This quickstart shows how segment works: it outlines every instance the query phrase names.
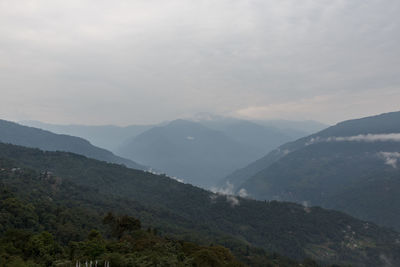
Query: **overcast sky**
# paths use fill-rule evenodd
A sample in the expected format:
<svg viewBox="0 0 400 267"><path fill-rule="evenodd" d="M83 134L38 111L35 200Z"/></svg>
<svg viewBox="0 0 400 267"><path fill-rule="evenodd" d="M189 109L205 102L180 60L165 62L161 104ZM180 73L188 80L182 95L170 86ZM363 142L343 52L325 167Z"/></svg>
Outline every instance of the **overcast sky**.
<svg viewBox="0 0 400 267"><path fill-rule="evenodd" d="M152 123L207 112L221 115L260 119L282 118L287 119L313 119L328 123L400 109L400 0L163 0L36 0L0 0L0 118L12 120L25 120L30 119L56 123L112 124Z"/></svg>

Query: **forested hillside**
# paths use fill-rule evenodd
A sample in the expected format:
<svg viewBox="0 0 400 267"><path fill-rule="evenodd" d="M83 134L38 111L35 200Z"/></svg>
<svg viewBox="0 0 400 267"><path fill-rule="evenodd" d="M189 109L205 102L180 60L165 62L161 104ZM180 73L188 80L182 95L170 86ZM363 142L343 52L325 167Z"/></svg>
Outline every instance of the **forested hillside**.
<svg viewBox="0 0 400 267"><path fill-rule="evenodd" d="M236 172L236 174L249 174L248 179L237 187L246 189L252 197L264 200L276 199L285 201L306 202L310 205L320 205L327 208L340 210L362 219L371 221L400 230L400 201L397 192L400 173L397 164L400 148L400 111L381 115L343 122L315 134L284 145L252 165L257 167L256 173L251 174L251 167ZM234 173L231 177L233 181L237 181Z"/></svg>
<svg viewBox="0 0 400 267"><path fill-rule="evenodd" d="M0 158L0 266L73 266L77 262L97 262L101 265L108 261L111 266L248 266L300 266L299 262L274 254L269 254L261 250L231 239L225 239L225 243L232 246L239 259L235 258L227 248L209 242L205 239L200 241L201 245L186 241L164 236L159 229L152 227L152 219L159 211L150 209L128 200L102 195L90 188L78 186L49 172L39 172L24 168L17 168L18 164ZM110 210L120 213L125 212L148 218L146 224L130 216L120 216L112 214ZM316 266L315 262L306 259L301 266Z"/></svg>
<svg viewBox="0 0 400 267"><path fill-rule="evenodd" d="M151 222L152 226L179 239L197 241L204 240L228 246L237 255L234 248L237 241L226 240L240 240L252 247L259 247L298 259L310 257L326 263L351 263L357 266L363 266L367 263L374 263L378 265L382 263L381 254L395 263L399 260L400 246L398 242L399 234L393 231L378 227L374 224L361 221L339 212L324 210L320 208L312 208L290 203L257 201L215 194L189 185L180 183L164 176L158 176L136 170L129 169L119 165L105 163L69 153L57 152L48 152L9 145L0 144L0 157L10 159L21 168L31 168L41 171L50 171L57 177L90 188L107 197L121 197L138 204L127 204L124 213L138 218L145 224ZM140 211L143 206L150 212Z"/></svg>

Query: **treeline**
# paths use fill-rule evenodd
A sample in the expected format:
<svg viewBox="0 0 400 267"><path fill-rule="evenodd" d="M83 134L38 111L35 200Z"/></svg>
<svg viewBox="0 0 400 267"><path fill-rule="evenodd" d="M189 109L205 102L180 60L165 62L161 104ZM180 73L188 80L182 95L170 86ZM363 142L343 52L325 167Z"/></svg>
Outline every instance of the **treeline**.
<svg viewBox="0 0 400 267"><path fill-rule="evenodd" d="M116 217L118 228L117 235L114 235L115 225L111 225L113 234L112 238L106 239L96 230L91 230L86 239L79 241L71 241L66 244L56 241L57 237L46 231L38 233L20 229L8 229L0 238L0 266L73 266L77 262L109 262L111 266L244 266L231 253L228 249L220 246L200 246L193 243L168 239L158 236L152 229L142 230L138 224L138 220L128 216Z"/></svg>

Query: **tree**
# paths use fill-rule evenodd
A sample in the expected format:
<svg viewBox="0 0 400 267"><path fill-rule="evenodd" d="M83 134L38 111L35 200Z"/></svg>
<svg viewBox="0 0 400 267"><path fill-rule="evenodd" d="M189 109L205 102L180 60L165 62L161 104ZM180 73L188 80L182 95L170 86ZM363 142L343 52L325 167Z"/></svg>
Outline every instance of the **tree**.
<svg viewBox="0 0 400 267"><path fill-rule="evenodd" d="M127 232L131 232L142 229L141 228L141 222L137 219L133 217L127 216L127 215L116 217L110 212L103 218L103 223L110 226L111 227L112 235L118 239L122 239L120 238Z"/></svg>

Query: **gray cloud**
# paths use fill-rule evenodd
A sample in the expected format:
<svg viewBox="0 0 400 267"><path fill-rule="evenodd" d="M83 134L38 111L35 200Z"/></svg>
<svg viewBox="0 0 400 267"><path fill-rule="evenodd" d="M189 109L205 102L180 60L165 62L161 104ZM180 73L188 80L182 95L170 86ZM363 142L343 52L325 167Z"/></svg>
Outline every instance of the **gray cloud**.
<svg viewBox="0 0 400 267"><path fill-rule="evenodd" d="M52 122L103 123L116 123L120 124L153 122L180 117L203 111L248 118L272 118L303 119L310 118L330 122L398 109L400 98L400 61L400 2L396 0L379 1L307 0L301 2L294 0L229 0L213 1L177 0L97 1L23 0L19 1L3 0L0 4L0 85L2 96L0 100L0 116L12 119L38 119Z"/></svg>

